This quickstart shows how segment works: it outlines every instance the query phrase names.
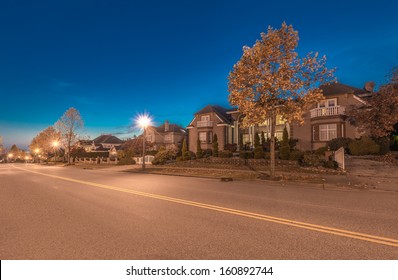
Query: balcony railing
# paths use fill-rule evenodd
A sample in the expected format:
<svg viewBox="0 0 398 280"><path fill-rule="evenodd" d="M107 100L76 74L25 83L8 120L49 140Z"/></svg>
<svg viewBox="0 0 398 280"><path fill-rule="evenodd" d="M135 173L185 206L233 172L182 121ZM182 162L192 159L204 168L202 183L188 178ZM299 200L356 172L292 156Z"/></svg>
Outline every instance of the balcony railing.
<svg viewBox="0 0 398 280"><path fill-rule="evenodd" d="M213 121L198 121L197 123L197 127L212 127L213 125Z"/></svg>
<svg viewBox="0 0 398 280"><path fill-rule="evenodd" d="M345 107L343 106L332 106L334 107L318 108L317 108L310 110L311 118L321 117L326 116L330 116L341 115L345 114Z"/></svg>

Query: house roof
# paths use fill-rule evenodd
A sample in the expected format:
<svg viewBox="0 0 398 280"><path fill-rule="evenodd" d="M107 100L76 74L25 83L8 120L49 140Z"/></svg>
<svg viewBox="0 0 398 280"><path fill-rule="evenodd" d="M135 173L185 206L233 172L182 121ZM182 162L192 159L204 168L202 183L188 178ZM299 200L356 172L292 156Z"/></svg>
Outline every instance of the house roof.
<svg viewBox="0 0 398 280"><path fill-rule="evenodd" d="M120 144L124 142L120 139L112 135L108 134L104 134L98 137L93 140L95 144L105 143L106 144Z"/></svg>
<svg viewBox="0 0 398 280"><path fill-rule="evenodd" d="M360 95L364 93L368 93L366 90L357 88L340 83L336 82L336 83L325 85L320 86L320 87L323 91L323 95L326 97L334 95L346 94L347 93L352 93L356 95Z"/></svg>
<svg viewBox="0 0 398 280"><path fill-rule="evenodd" d="M194 114L197 115L210 113L214 113L218 115L223 122L227 123L231 123L232 120L230 115L228 115L228 111L229 112L237 110L235 108L227 109L217 105L208 105Z"/></svg>
<svg viewBox="0 0 398 280"><path fill-rule="evenodd" d="M160 133L168 132L183 133L184 133L185 129L183 127L176 124L169 124L169 126L168 131L165 131L165 124L162 124L162 125L155 127L156 126L152 126L150 127Z"/></svg>

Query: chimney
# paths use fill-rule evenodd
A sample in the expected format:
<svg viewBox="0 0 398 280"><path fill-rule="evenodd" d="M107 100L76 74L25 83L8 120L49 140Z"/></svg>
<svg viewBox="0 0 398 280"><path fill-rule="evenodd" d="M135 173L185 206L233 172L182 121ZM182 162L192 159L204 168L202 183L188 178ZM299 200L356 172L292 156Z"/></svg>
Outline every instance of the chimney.
<svg viewBox="0 0 398 280"><path fill-rule="evenodd" d="M164 127L164 131L167 132L169 131L169 123L166 119Z"/></svg>
<svg viewBox="0 0 398 280"><path fill-rule="evenodd" d="M367 82L366 81L364 88L365 90L369 92L373 92L375 86L375 82L371 81Z"/></svg>

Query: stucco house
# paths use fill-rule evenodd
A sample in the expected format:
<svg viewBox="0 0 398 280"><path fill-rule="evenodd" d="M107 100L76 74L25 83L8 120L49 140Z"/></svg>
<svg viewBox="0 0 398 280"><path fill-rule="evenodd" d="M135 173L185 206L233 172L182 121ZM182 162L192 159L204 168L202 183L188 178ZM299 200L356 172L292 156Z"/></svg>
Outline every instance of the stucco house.
<svg viewBox="0 0 398 280"><path fill-rule="evenodd" d="M339 83L335 83L329 85L321 86L325 99L318 103L312 105L309 111L304 114L304 124L301 126L297 124L292 124L290 128L290 137L298 139L297 148L304 150L314 150L324 146L329 140L340 137L357 138L361 136L357 128L351 125L347 120L347 110L352 106L357 106L366 103L366 98L370 92L366 90L353 87Z"/></svg>
<svg viewBox="0 0 398 280"><path fill-rule="evenodd" d="M321 86L325 99L318 103L314 103L307 112L304 113L304 125L299 125L294 123L290 124L280 116L277 116L276 125L276 138L282 139L284 127L286 127L290 138L298 139L297 148L304 150L314 150L324 146L329 140L340 137L357 138L361 136L357 128L353 126L348 122L346 113L348 108L366 103L366 98L372 93L367 90L353 87L339 83L335 83L330 85ZM224 150L227 144L235 144L239 147L241 140L243 145L249 146L253 146L255 135L264 132L265 138L270 138L270 126L268 122L247 128L241 127L239 123L240 115L238 109L228 109L215 105L209 105L194 114L194 118L187 127L189 138L189 150L193 152L197 152L197 139L200 139L202 149L212 149L213 134L217 133L219 145L219 150Z"/></svg>
<svg viewBox="0 0 398 280"><path fill-rule="evenodd" d="M194 118L187 127L188 133L188 146L189 150L196 153L197 149L197 139L200 140L202 150L212 149L213 138L215 134L217 134L219 150L224 150L227 144L237 144L239 139L238 128L238 122L239 112L234 109L227 109L217 105L208 105L194 114Z"/></svg>
<svg viewBox="0 0 398 280"><path fill-rule="evenodd" d="M145 137L147 142L151 144L149 149L157 150L162 146L167 148L172 147L178 147L182 143L183 139L186 135L186 131L182 126L175 124L171 124L166 119L165 123L159 126L149 126L146 130Z"/></svg>

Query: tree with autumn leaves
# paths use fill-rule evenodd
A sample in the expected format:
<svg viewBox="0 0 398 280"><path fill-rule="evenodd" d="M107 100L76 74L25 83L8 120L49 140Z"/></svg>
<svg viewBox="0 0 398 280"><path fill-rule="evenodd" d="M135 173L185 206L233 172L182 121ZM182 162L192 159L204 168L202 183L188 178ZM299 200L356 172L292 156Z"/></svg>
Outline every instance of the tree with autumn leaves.
<svg viewBox="0 0 398 280"><path fill-rule="evenodd" d="M54 151L55 147L52 145L56 141L60 141L65 150L69 164L70 162L70 152L77 139L77 131L83 127L83 121L79 112L79 111L74 108L69 108L54 125L47 128L39 133L32 141L29 147L32 153L35 154L39 151L44 154L48 154Z"/></svg>
<svg viewBox="0 0 398 280"><path fill-rule="evenodd" d="M324 99L320 85L332 82L334 69L326 69L326 56L320 58L317 53L310 53L301 59L296 51L299 39L297 31L290 25L283 23L280 29L268 28L268 33L261 33L261 38L251 47L244 46L242 56L230 73L228 87L230 104L237 107L244 116L242 126L257 125L269 121L271 130L270 176L275 177L275 137L276 117L281 116L289 122L303 123L303 113L314 103Z"/></svg>
<svg viewBox="0 0 398 280"><path fill-rule="evenodd" d="M362 131L367 132L374 138L380 138L388 136L397 129L398 119L398 67L395 67L391 72L388 83L380 86L379 90L366 99L366 103L360 106L351 107L348 112L348 116L351 123L361 129Z"/></svg>

